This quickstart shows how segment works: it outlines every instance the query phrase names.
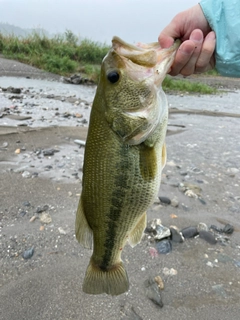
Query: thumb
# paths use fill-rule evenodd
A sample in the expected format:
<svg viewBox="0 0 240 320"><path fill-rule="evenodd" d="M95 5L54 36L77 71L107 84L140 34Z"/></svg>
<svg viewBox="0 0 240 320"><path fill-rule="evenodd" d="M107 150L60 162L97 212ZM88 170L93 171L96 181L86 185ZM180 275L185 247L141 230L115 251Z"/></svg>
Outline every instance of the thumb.
<svg viewBox="0 0 240 320"><path fill-rule="evenodd" d="M171 36L165 35L163 32L159 35L158 40L161 48L167 48L171 47L174 42L174 38L170 37Z"/></svg>

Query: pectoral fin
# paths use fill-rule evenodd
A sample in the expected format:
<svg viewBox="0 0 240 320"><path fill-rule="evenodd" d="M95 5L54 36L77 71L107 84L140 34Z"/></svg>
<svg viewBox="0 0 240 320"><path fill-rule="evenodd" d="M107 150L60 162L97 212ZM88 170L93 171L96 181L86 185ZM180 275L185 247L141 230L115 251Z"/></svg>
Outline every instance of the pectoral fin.
<svg viewBox="0 0 240 320"><path fill-rule="evenodd" d="M76 215L75 226L75 232L77 240L82 244L85 248L92 249L93 238L93 234L92 230L89 225L86 219L82 202L82 198L80 198L80 199Z"/></svg>
<svg viewBox="0 0 240 320"><path fill-rule="evenodd" d="M141 240L143 233L146 227L147 216L145 212L140 218L136 225L135 226L131 231L128 237L128 241L131 246L133 247L138 244Z"/></svg>

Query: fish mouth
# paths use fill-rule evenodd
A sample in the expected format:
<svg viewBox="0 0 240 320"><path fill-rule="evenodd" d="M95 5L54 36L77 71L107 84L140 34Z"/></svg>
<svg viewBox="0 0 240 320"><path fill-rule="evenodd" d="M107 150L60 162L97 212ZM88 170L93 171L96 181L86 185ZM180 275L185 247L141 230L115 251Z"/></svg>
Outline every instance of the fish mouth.
<svg viewBox="0 0 240 320"><path fill-rule="evenodd" d="M114 36L112 40L112 49L127 62L128 59L133 63L141 67L145 67L146 73L146 77L150 76L155 75L154 79L154 83L159 87L172 64L177 50L180 45L181 41L177 39L170 48L161 48L158 42L146 44L140 43L136 45L129 44L118 37ZM137 75L134 73L137 71L130 68L130 73L131 78L136 79Z"/></svg>

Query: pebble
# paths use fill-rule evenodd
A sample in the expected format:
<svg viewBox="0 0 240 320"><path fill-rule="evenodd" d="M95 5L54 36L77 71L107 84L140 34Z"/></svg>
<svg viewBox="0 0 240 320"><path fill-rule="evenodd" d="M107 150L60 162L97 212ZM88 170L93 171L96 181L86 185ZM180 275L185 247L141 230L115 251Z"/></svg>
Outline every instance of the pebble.
<svg viewBox="0 0 240 320"><path fill-rule="evenodd" d="M171 235L171 240L174 242L181 243L183 242L183 238L179 232L174 228L170 227Z"/></svg>
<svg viewBox="0 0 240 320"><path fill-rule="evenodd" d="M234 227L232 225L228 224L226 224L222 230L224 233L228 234L232 234L234 230Z"/></svg>
<svg viewBox="0 0 240 320"><path fill-rule="evenodd" d="M44 151L43 149L43 154L45 157L49 156L53 156L54 154L54 152L57 152L53 149L45 149Z"/></svg>
<svg viewBox="0 0 240 320"><path fill-rule="evenodd" d="M40 217L40 221L43 223L48 224L52 222L52 219L49 213L43 212Z"/></svg>
<svg viewBox="0 0 240 320"><path fill-rule="evenodd" d="M205 240L206 241L211 244L216 244L217 242L217 241L213 234L210 232L204 230L200 230L199 232L199 236L200 238Z"/></svg>
<svg viewBox="0 0 240 320"><path fill-rule="evenodd" d="M45 205L41 207L39 206L38 208L37 206L36 213L38 213L38 214L48 210L49 208L49 206L47 205Z"/></svg>
<svg viewBox="0 0 240 320"><path fill-rule="evenodd" d="M80 140L76 139L75 141L74 139L74 143L75 143L81 146L85 146L86 142L84 140Z"/></svg>
<svg viewBox="0 0 240 320"><path fill-rule="evenodd" d="M61 227L59 227L58 230L60 234L66 235L66 231Z"/></svg>
<svg viewBox="0 0 240 320"><path fill-rule="evenodd" d="M163 240L158 242L157 241L156 246L158 253L162 254L166 254L170 252L171 252L172 249L172 245L170 241L168 240Z"/></svg>
<svg viewBox="0 0 240 320"><path fill-rule="evenodd" d="M21 153L21 149L19 148L15 150L15 154L20 154Z"/></svg>
<svg viewBox="0 0 240 320"><path fill-rule="evenodd" d="M159 199L161 203L169 205L170 203L171 205L171 201L168 197L160 196Z"/></svg>
<svg viewBox="0 0 240 320"><path fill-rule="evenodd" d="M146 296L157 305L161 308L163 307L163 304L159 287L155 280L150 278L144 282L144 284L146 288Z"/></svg>
<svg viewBox="0 0 240 320"><path fill-rule="evenodd" d="M3 148L7 148L8 146L8 142L3 142L2 147Z"/></svg>
<svg viewBox="0 0 240 320"><path fill-rule="evenodd" d="M41 225L39 229L41 231L43 231L45 229L44 225Z"/></svg>
<svg viewBox="0 0 240 320"><path fill-rule="evenodd" d="M24 203L23 201L23 206L25 206L29 207L31 205L29 201L25 201Z"/></svg>
<svg viewBox="0 0 240 320"><path fill-rule="evenodd" d="M212 262L209 261L205 264L208 266L213 268L214 266Z"/></svg>
<svg viewBox="0 0 240 320"><path fill-rule="evenodd" d="M163 269L163 274L167 276L172 276L177 275L178 271L173 268L170 269L166 267L164 268Z"/></svg>
<svg viewBox="0 0 240 320"><path fill-rule="evenodd" d="M156 283L157 283L159 288L162 290L164 290L164 284L162 278L160 276L156 276L154 279Z"/></svg>
<svg viewBox="0 0 240 320"><path fill-rule="evenodd" d="M186 196L197 199L198 197L198 195L191 190L187 190L185 193Z"/></svg>
<svg viewBox="0 0 240 320"><path fill-rule="evenodd" d="M190 227L192 226L188 227L187 227L181 230L181 232L184 238L192 238L198 235L198 229L195 227Z"/></svg>
<svg viewBox="0 0 240 320"><path fill-rule="evenodd" d="M166 238L170 236L171 234L170 229L160 224L161 225L156 225L154 232L154 238L158 240Z"/></svg>
<svg viewBox="0 0 240 320"><path fill-rule="evenodd" d="M171 200L171 206L176 207L178 207L179 203L178 199L175 197L172 199Z"/></svg>
<svg viewBox="0 0 240 320"><path fill-rule="evenodd" d="M29 171L25 171L22 173L22 177L25 178L30 178L31 177L31 173Z"/></svg>
<svg viewBox="0 0 240 320"><path fill-rule="evenodd" d="M205 223L201 222L200 222L197 227L198 232L204 230L205 231L209 231L209 229L207 225Z"/></svg>
<svg viewBox="0 0 240 320"><path fill-rule="evenodd" d="M24 251L22 254L22 257L25 259L29 259L33 256L34 252L34 247L33 247L29 249Z"/></svg>
<svg viewBox="0 0 240 320"><path fill-rule="evenodd" d="M29 221L29 222L33 222L39 217L36 216L32 216Z"/></svg>

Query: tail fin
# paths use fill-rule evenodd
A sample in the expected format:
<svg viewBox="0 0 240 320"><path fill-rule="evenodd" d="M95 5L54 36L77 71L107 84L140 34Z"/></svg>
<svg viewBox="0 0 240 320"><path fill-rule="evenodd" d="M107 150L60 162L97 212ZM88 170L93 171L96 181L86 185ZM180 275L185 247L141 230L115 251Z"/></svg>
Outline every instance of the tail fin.
<svg viewBox="0 0 240 320"><path fill-rule="evenodd" d="M91 259L85 275L83 286L83 292L90 294L99 294L106 293L112 295L119 295L129 290L129 283L127 273L121 261L119 264L113 266L111 270L104 271L100 268L92 263Z"/></svg>

